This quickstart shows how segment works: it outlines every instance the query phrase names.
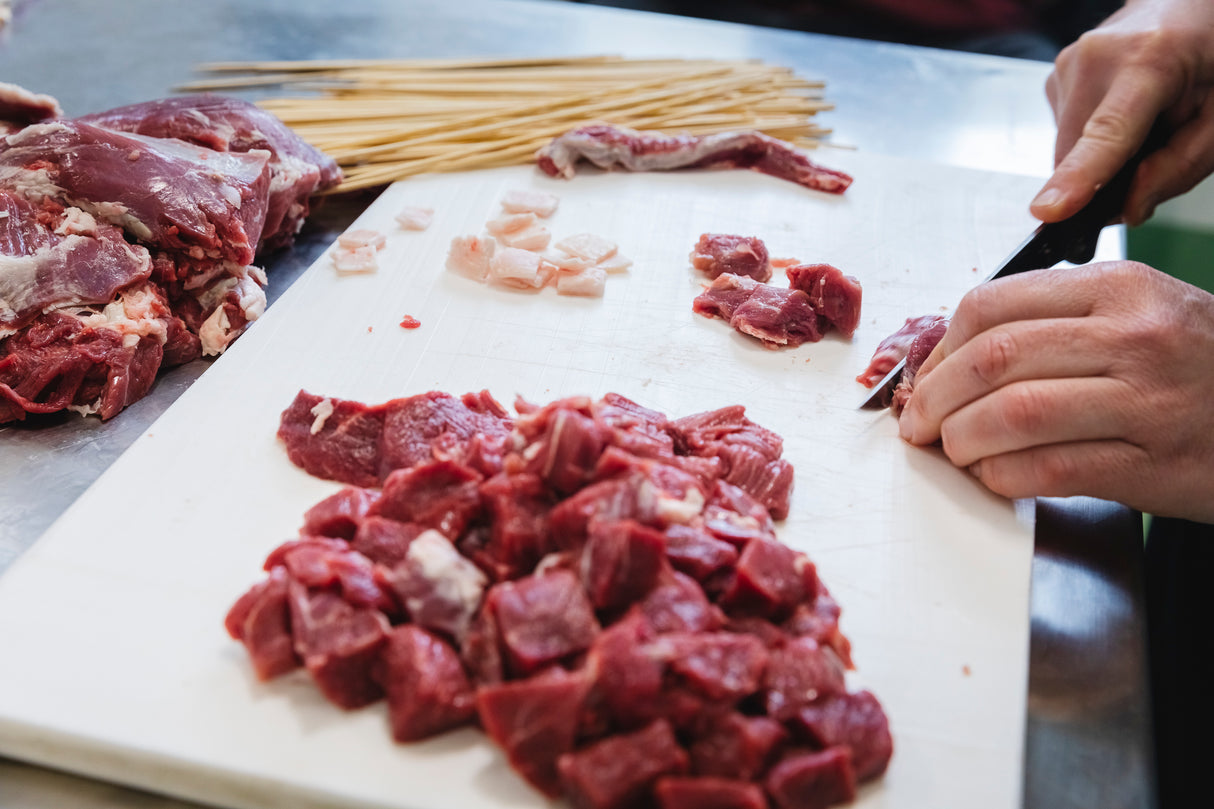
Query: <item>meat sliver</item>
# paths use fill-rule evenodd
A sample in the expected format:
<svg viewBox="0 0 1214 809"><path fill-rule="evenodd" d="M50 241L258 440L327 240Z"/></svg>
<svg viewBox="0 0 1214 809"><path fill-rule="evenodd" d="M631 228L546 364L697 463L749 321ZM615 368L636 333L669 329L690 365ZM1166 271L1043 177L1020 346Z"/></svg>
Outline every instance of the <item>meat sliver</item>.
<svg viewBox="0 0 1214 809"><path fill-rule="evenodd" d="M422 231L428 229L433 222L434 212L433 208L417 206L404 206L394 217L402 229L413 231Z"/></svg>
<svg viewBox="0 0 1214 809"><path fill-rule="evenodd" d="M559 205L559 197L553 194L537 190L527 189L513 189L506 192L501 201L502 209L511 214L531 213L541 218L548 218L556 211Z"/></svg>

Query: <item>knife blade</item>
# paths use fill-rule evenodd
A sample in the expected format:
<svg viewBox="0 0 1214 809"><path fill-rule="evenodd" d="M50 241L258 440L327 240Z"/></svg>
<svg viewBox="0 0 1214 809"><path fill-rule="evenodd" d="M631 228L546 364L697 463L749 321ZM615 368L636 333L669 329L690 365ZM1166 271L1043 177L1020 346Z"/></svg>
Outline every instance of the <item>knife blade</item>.
<svg viewBox="0 0 1214 809"><path fill-rule="evenodd" d="M1119 171L1111 180L1099 189L1085 207L1067 219L1058 222L1041 224L984 279L981 283L1031 270L1051 268L1064 260L1076 264L1088 263L1094 257L1098 238L1104 227L1112 223L1122 211L1136 171L1145 156L1156 149L1166 139L1162 128L1157 125L1152 130L1143 146ZM889 406L895 388L901 380L906 363L905 356L874 388L861 404L859 409L883 409Z"/></svg>

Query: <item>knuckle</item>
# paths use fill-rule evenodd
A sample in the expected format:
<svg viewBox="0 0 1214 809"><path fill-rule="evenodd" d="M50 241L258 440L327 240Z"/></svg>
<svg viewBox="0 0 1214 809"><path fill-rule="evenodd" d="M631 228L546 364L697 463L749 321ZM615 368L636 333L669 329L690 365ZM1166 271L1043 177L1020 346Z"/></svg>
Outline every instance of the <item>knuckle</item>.
<svg viewBox="0 0 1214 809"><path fill-rule="evenodd" d="M1009 373L1014 366L1018 355L1016 340L1005 331L994 331L983 341L973 364L973 373L986 387L996 387Z"/></svg>
<svg viewBox="0 0 1214 809"><path fill-rule="evenodd" d="M1131 141L1133 134L1133 128L1129 119L1122 112L1109 110L1098 111L1084 124L1081 138L1095 145L1108 146L1119 146Z"/></svg>
<svg viewBox="0 0 1214 809"><path fill-rule="evenodd" d="M1046 424L1048 419L1048 410L1046 402L1034 390L1031 386L1021 385L1007 389L1001 409L1001 415L1004 426L1014 436L1031 437L1037 435Z"/></svg>
<svg viewBox="0 0 1214 809"><path fill-rule="evenodd" d="M1060 495L1069 494L1079 478L1080 471L1077 467L1072 456L1063 451L1052 451L1048 450L1031 453L1030 472L1036 493L1043 495Z"/></svg>

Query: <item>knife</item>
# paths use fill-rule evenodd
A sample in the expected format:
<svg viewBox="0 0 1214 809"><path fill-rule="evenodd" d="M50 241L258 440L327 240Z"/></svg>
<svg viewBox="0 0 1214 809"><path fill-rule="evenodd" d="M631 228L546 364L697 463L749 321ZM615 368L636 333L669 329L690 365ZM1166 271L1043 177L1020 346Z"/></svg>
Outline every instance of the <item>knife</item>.
<svg viewBox="0 0 1214 809"><path fill-rule="evenodd" d="M1050 268L1064 260L1077 264L1087 263L1094 257L1098 237L1103 228L1114 221L1122 212L1133 178L1143 158L1167 140L1161 126L1156 125L1141 148L1108 183L1101 187L1085 207L1066 220L1039 225L983 282L1032 270ZM859 409L882 409L889 406L895 389L901 379L906 361L904 357L881 381L861 404Z"/></svg>

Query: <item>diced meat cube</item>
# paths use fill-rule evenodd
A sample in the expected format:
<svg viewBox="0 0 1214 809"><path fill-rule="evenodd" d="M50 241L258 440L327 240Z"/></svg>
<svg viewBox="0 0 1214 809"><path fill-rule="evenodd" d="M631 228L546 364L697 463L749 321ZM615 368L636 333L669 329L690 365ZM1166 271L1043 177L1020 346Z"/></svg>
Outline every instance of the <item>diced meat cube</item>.
<svg viewBox="0 0 1214 809"><path fill-rule="evenodd" d="M788 516L794 480L794 470L791 464L780 458L772 459L746 445L738 444L725 444L718 447L718 457L727 464L728 470L724 476L725 481L743 490L764 506L774 519L781 520Z"/></svg>
<svg viewBox="0 0 1214 809"><path fill-rule="evenodd" d="M311 589L326 589L338 592L345 601L355 607L373 607L393 614L396 610L396 601L381 585L371 560L352 550L344 540L304 537L299 540L285 543L270 554L265 564L267 570L280 566L285 567L290 577Z"/></svg>
<svg viewBox="0 0 1214 809"><path fill-rule="evenodd" d="M526 228L501 234L497 238L504 247L521 249L534 252L544 250L549 244L551 240L551 233L547 228L540 225L534 225Z"/></svg>
<svg viewBox="0 0 1214 809"><path fill-rule="evenodd" d="M440 637L417 626L405 625L394 628L389 634L373 674L386 693L392 737L399 742L420 740L469 723L475 715L474 693L454 648Z"/></svg>
<svg viewBox="0 0 1214 809"><path fill-rule="evenodd" d="M724 274L749 277L759 282L765 282L771 278L772 272L767 248L760 238L736 235L705 233L700 238L690 255L690 261L695 268L706 273L710 279L715 279Z"/></svg>
<svg viewBox="0 0 1214 809"><path fill-rule="evenodd" d="M295 648L321 692L333 703L345 709L354 709L374 702L383 696L382 689L372 676L371 671L386 640L389 624L382 612L371 608L354 608L338 595L327 592L309 592L302 584L292 581L289 585L288 595Z"/></svg>
<svg viewBox="0 0 1214 809"><path fill-rule="evenodd" d="M489 277L490 263L495 251L496 243L493 239L487 239L476 236L453 237L448 253L445 265L447 270L474 280L483 282Z"/></svg>
<svg viewBox="0 0 1214 809"><path fill-rule="evenodd" d="M631 259L617 253L617 254L599 262L596 266L609 274L623 272L632 266L633 262Z"/></svg>
<svg viewBox="0 0 1214 809"><path fill-rule="evenodd" d="M688 631L704 631L718 628L722 622L722 616L713 608L703 590L695 580L678 572L671 572L667 578L659 583L640 604L640 608L652 627L659 632Z"/></svg>
<svg viewBox="0 0 1214 809"><path fill-rule="evenodd" d="M609 737L579 751L562 755L558 761L558 769L567 797L576 809L625 809L642 804L657 779L664 775L686 773L688 766L687 754L678 744L670 724L664 720L659 720L634 733Z"/></svg>
<svg viewBox="0 0 1214 809"><path fill-rule="evenodd" d="M571 296L592 297L602 297L605 291L606 277L606 271L600 267L590 267L575 274L567 273L558 274L556 286L558 294Z"/></svg>
<svg viewBox="0 0 1214 809"><path fill-rule="evenodd" d="M382 250L386 245L386 236L381 232L370 229L354 229L345 232L338 236L337 242L339 246L348 250L354 250L361 247L371 247L377 250Z"/></svg>
<svg viewBox="0 0 1214 809"><path fill-rule="evenodd" d="M692 577L701 583L717 572L732 568L739 556L738 552L732 544L716 538L704 530L684 525L673 525L666 529L666 554L671 564L675 569Z"/></svg>
<svg viewBox="0 0 1214 809"><path fill-rule="evenodd" d="M737 701L758 690L768 659L767 650L759 639L748 635L725 632L674 632L662 636L657 643L661 648L670 650L670 671L677 675L693 690L714 701L726 700Z"/></svg>
<svg viewBox="0 0 1214 809"><path fill-rule="evenodd" d="M370 274L378 271L378 262L375 254L377 250L372 246L361 246L353 248L340 247L332 251L331 258L338 275Z"/></svg>
<svg viewBox="0 0 1214 809"><path fill-rule="evenodd" d="M738 331L761 340L765 347L787 346L794 347L806 342L815 342L822 338L822 330L819 322L820 318L807 295L799 290L789 289L759 283L752 290L751 294L737 306L729 320L730 325Z"/></svg>
<svg viewBox="0 0 1214 809"><path fill-rule="evenodd" d="M631 520L605 521L595 520L590 523L588 538L581 557L581 575L592 604L597 609L615 609L629 605L646 595L656 584L665 550L665 538L662 533Z"/></svg>
<svg viewBox="0 0 1214 809"><path fill-rule="evenodd" d="M593 519L607 520L630 519L646 522L639 499L637 482L627 479L610 479L589 485L558 503L549 514L550 534L560 548L568 550L579 550L585 542L589 523Z"/></svg>
<svg viewBox="0 0 1214 809"><path fill-rule="evenodd" d="M543 280L539 277L541 258L537 253L515 247L504 247L493 255L489 264L489 280L498 283L518 288L539 288L543 286Z"/></svg>
<svg viewBox="0 0 1214 809"><path fill-rule="evenodd" d="M667 776L657 780L654 791L658 809L767 809L767 803L763 791L758 785L738 780L710 777L689 777Z"/></svg>
<svg viewBox="0 0 1214 809"><path fill-rule="evenodd" d="M408 523L377 516L368 516L361 520L355 533L350 542L350 547L377 563L389 568L393 567L405 558L410 542L427 529L415 523Z"/></svg>
<svg viewBox="0 0 1214 809"><path fill-rule="evenodd" d="M689 749L693 772L698 775L751 781L766 771L775 753L787 738L788 734L779 722L767 716L747 716L734 710L724 715L710 719L706 725L697 731Z"/></svg>
<svg viewBox="0 0 1214 809"><path fill-rule="evenodd" d="M409 545L404 560L397 564L386 577L413 622L428 629L443 633L456 640L462 640L480 606L487 583L485 575L470 561L461 555L445 537L437 531L429 530L418 535Z"/></svg>
<svg viewBox="0 0 1214 809"><path fill-rule="evenodd" d="M490 542L484 552L490 559L516 574L531 570L538 561L557 547L549 540L548 515L554 500L550 491L538 475L526 473L500 474L485 482L480 489L483 504L490 517Z"/></svg>
<svg viewBox="0 0 1214 809"><path fill-rule="evenodd" d="M591 265L597 264L615 255L618 251L618 247L614 242L592 233L580 233L560 239L554 246L559 250L567 255L587 259Z"/></svg>
<svg viewBox="0 0 1214 809"><path fill-rule="evenodd" d="M836 804L852 802L856 795L856 780L847 748L836 747L818 752L806 752L789 755L770 770L764 780L765 789L778 809L825 809Z"/></svg>
<svg viewBox="0 0 1214 809"><path fill-rule="evenodd" d="M433 221L434 209L429 207L406 205L396 214L395 219L403 230L422 231L428 229Z"/></svg>
<svg viewBox="0 0 1214 809"><path fill-rule="evenodd" d="M486 222L486 230L491 234L497 237L522 231L537 223L538 217L532 211L513 214L506 214Z"/></svg>
<svg viewBox="0 0 1214 809"><path fill-rule="evenodd" d="M848 669L853 668L850 652L850 643L839 629L839 618L842 611L819 580L817 597L812 602L799 605L783 626L790 635L811 637L823 645L830 646Z"/></svg>
<svg viewBox="0 0 1214 809"><path fill-rule="evenodd" d="M521 213L530 212L541 218L547 218L555 212L559 204L559 198L555 195L542 191L527 189L512 189L505 193L501 201L502 208L509 213Z"/></svg>
<svg viewBox="0 0 1214 809"><path fill-rule="evenodd" d="M653 629L640 611L634 608L622 618L604 629L591 646L586 667L594 676L593 701L604 713L598 720L604 727L629 730L641 727L664 715L667 703L662 692L667 661L662 655L651 653L649 646L654 637Z"/></svg>
<svg viewBox="0 0 1214 809"><path fill-rule="evenodd" d="M791 724L807 735L812 743L834 749L841 747L849 750L852 768L858 781L864 782L877 777L884 772L892 755L893 745L887 718L875 696L865 690L854 693L836 693L827 695L799 710Z"/></svg>
<svg viewBox="0 0 1214 809"><path fill-rule="evenodd" d="M764 678L767 714L776 720L786 721L797 715L803 708L823 697L845 693L845 674L843 664L831 648L821 646L812 638L803 637L790 640L783 647L772 650ZM833 741L822 745L828 747Z"/></svg>
<svg viewBox="0 0 1214 809"><path fill-rule="evenodd" d="M592 478L598 461L613 432L609 427L571 408L561 408L552 413L543 431L531 445L534 455L528 463L528 470L535 472L558 493L569 494L578 490Z"/></svg>
<svg viewBox="0 0 1214 809"><path fill-rule="evenodd" d="M361 522L370 508L380 498L380 493L376 490L359 487L346 487L310 508L304 515L304 523L301 534L339 538L349 540L353 538Z"/></svg>
<svg viewBox="0 0 1214 809"><path fill-rule="evenodd" d="M565 569L545 574L535 574L519 580L499 583L489 590L488 604L495 616L510 670L519 674L532 673L588 648L600 629L591 606L576 574Z"/></svg>
<svg viewBox="0 0 1214 809"><path fill-rule="evenodd" d="M411 522L437 530L452 540L457 539L472 520L481 512L479 489L482 478L480 474L469 467L449 461L435 461L397 470L389 474L383 485L383 495L371 508L369 513L403 522Z"/></svg>
<svg viewBox="0 0 1214 809"><path fill-rule="evenodd" d="M225 619L225 627L232 638L243 643L249 654L258 680L268 680L297 668L300 664L290 632L290 616L287 599L288 579L285 569L277 568L271 571L267 579L255 585L234 604Z"/></svg>
<svg viewBox="0 0 1214 809"><path fill-rule="evenodd" d="M728 611L770 617L790 614L795 606L814 597L816 585L816 573L808 559L782 543L763 539L754 539L747 543L739 559L732 584L720 601Z"/></svg>
<svg viewBox="0 0 1214 809"><path fill-rule="evenodd" d="M854 277L845 275L838 269L828 264L802 264L786 268L786 275L792 288L801 290L808 295L812 306L825 322L839 331L846 337L852 337L859 323L861 307L862 291L859 281Z"/></svg>
<svg viewBox="0 0 1214 809"><path fill-rule="evenodd" d="M591 685L589 677L582 671L568 673L557 666L527 679L478 687L476 694L476 705L482 726L491 739L504 749L513 767L538 789L551 797L560 796L560 784L557 768L557 758L573 750L581 709Z"/></svg>

